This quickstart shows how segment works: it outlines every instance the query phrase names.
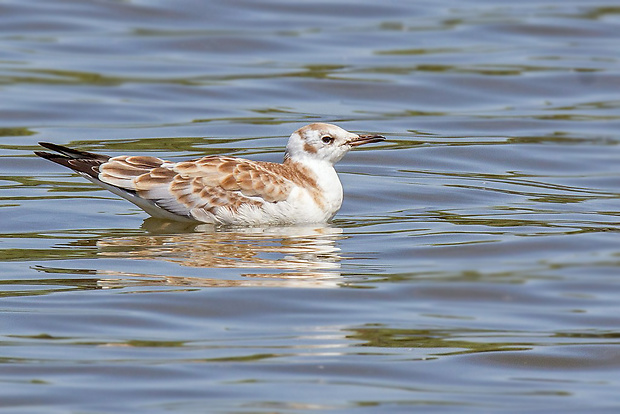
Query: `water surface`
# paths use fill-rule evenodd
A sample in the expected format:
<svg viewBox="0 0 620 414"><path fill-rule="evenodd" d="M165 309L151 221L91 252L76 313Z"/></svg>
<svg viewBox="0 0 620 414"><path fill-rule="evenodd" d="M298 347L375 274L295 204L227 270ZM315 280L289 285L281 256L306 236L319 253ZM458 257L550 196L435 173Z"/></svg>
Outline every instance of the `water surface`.
<svg viewBox="0 0 620 414"><path fill-rule="evenodd" d="M516 4L486 0L418 2L383 1L109 1L30 0L0 2L0 258L1 334L0 407L10 413L197 412L245 413L342 412L616 412L620 404L619 206L620 112L620 5L614 1L522 1ZM111 154L142 153L177 160L208 154L226 154L280 162L287 136L298 127L314 121L331 122L356 132L382 132L389 140L351 152L338 166L345 191L344 206L331 224L297 227L251 228L188 227L148 218L141 210L61 168L31 155L40 140Z"/></svg>

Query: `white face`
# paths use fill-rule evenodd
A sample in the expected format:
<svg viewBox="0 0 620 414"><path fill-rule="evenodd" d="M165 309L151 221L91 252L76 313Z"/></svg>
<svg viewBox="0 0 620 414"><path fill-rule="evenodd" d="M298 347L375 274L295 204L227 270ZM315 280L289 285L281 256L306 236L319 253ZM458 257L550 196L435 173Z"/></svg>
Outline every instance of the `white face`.
<svg viewBox="0 0 620 414"><path fill-rule="evenodd" d="M347 152L356 146L371 142L376 142L385 138L378 136L361 136L347 131L335 125L323 123L313 123L299 129L292 134L287 145L286 154L291 158L306 157L314 159L327 161L334 164L341 160Z"/></svg>

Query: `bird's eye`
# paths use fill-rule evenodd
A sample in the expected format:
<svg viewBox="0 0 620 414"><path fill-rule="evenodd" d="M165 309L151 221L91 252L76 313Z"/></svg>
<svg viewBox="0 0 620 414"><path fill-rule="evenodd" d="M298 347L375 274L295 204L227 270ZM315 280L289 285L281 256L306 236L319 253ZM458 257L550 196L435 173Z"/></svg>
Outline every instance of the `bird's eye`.
<svg viewBox="0 0 620 414"><path fill-rule="evenodd" d="M321 139L324 143L329 144L331 144L333 142L334 138L328 135L326 135L321 138Z"/></svg>

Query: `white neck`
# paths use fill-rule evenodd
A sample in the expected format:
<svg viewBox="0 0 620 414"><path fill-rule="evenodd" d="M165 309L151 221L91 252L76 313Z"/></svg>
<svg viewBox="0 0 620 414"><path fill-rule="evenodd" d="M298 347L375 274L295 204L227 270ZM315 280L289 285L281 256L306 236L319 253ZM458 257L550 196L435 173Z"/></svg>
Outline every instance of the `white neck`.
<svg viewBox="0 0 620 414"><path fill-rule="evenodd" d="M328 161L305 156L296 156L290 159L290 162L299 163L311 171L315 176L317 185L322 191L329 210L335 214L342 204L343 196L343 189L337 173L332 163Z"/></svg>

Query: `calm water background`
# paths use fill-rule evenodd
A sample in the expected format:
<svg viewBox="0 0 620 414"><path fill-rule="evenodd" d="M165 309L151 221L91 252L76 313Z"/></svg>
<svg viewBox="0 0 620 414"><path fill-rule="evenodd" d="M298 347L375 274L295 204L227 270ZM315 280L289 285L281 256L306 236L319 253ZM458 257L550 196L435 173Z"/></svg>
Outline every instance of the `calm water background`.
<svg viewBox="0 0 620 414"><path fill-rule="evenodd" d="M10 413L131 413L455 412L617 412L620 407L620 6L619 0L395 1L0 0L0 407ZM297 228L235 229L185 228L150 219L136 208L63 169L31 155L38 141L50 141L109 154L145 153L175 160L222 153L279 162L288 134L311 121L333 122L353 131L383 132L390 141L350 153L339 166L345 192L344 207L331 225Z"/></svg>

